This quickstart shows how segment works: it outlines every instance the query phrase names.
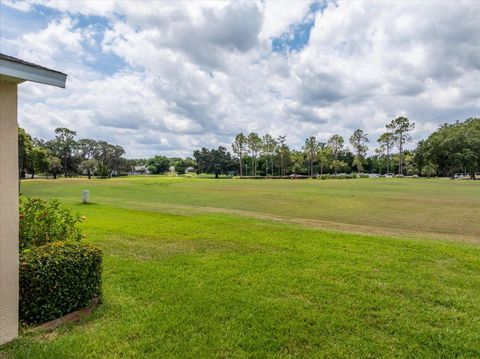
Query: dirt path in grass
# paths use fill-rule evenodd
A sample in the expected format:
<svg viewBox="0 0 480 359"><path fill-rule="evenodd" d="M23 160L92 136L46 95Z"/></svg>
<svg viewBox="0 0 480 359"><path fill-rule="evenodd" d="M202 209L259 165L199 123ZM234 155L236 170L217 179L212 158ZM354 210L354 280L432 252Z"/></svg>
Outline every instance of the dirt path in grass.
<svg viewBox="0 0 480 359"><path fill-rule="evenodd" d="M206 207L172 204L156 204L155 210L165 210L171 213L184 215L193 214L208 214L213 213L235 215L262 220L294 224L325 230L362 234L371 235L379 235L400 238L408 238L427 239L444 240L468 243L473 244L480 244L480 238L474 236L451 233L420 231L402 228L374 226L370 225L364 225L336 222L314 219L285 216L267 213L215 207Z"/></svg>

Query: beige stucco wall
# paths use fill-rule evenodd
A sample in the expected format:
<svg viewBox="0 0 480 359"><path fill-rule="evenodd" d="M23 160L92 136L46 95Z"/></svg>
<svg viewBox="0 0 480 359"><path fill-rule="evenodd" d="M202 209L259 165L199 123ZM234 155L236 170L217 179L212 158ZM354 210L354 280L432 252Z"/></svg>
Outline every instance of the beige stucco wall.
<svg viewBox="0 0 480 359"><path fill-rule="evenodd" d="M16 337L18 330L18 204L18 136L17 113L17 84L0 80L0 345Z"/></svg>

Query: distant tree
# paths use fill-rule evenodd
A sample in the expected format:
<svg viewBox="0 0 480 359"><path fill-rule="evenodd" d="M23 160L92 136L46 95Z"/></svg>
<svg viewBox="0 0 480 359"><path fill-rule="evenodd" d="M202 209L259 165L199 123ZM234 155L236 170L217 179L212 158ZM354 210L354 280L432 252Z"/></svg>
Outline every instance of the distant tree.
<svg viewBox="0 0 480 359"><path fill-rule="evenodd" d="M320 170L320 174L323 174L324 168L328 167L329 164L332 156L331 151L331 149L325 144L327 143L320 142L318 146L318 151L317 156L319 164Z"/></svg>
<svg viewBox="0 0 480 359"><path fill-rule="evenodd" d="M271 169L271 173L273 176L273 172L274 160L273 160L277 143L276 142L271 135L267 134L262 138L262 151L265 157L266 161L266 165L265 166L266 170L266 174L268 177L269 161L270 160Z"/></svg>
<svg viewBox="0 0 480 359"><path fill-rule="evenodd" d="M303 175L308 173L309 169L307 169L304 151L300 151L292 150L290 154L291 160L292 162L291 167L292 173L296 174L300 174Z"/></svg>
<svg viewBox="0 0 480 359"><path fill-rule="evenodd" d="M457 122L453 124L444 124L427 138L419 147L423 153L424 161L436 167L441 174L450 176L457 172L470 173L471 177L475 179L475 172L480 172L480 118L470 118L463 122Z"/></svg>
<svg viewBox="0 0 480 359"><path fill-rule="evenodd" d="M399 150L399 174L403 174L404 170L403 171L404 157L403 159L404 151L404 145L412 139L409 133L411 131L415 128L415 123L410 123L407 117L398 117L390 122L386 127L394 136L395 141Z"/></svg>
<svg viewBox="0 0 480 359"><path fill-rule="evenodd" d="M96 154L96 158L101 164L102 171L104 168L108 173L108 177L112 176L112 172L118 172L119 167L122 161L121 159L125 152L124 148L122 146L116 145L111 144L105 141L98 141L97 144ZM169 165L167 170L169 169L170 165ZM170 163L168 159L168 163Z"/></svg>
<svg viewBox="0 0 480 359"><path fill-rule="evenodd" d="M198 165L198 173L212 173L216 176L214 177L218 179L220 174L225 174L235 168L235 162L225 147L220 146L218 149L213 149L209 150L205 148L198 150L194 151L193 155Z"/></svg>
<svg viewBox="0 0 480 359"><path fill-rule="evenodd" d="M437 170L436 166L430 163L423 165L421 172L421 175L429 178L430 177L435 176L437 172Z"/></svg>
<svg viewBox="0 0 480 359"><path fill-rule="evenodd" d="M147 167L150 173L155 174L162 174L168 172L170 168L170 162L168 158L164 156L161 156L157 155L147 161Z"/></svg>
<svg viewBox="0 0 480 359"><path fill-rule="evenodd" d="M318 152L319 148L319 144L314 136L311 136L305 140L305 143L302 149L304 152L309 163L309 175L313 177L314 167L314 163L317 159Z"/></svg>
<svg viewBox="0 0 480 359"><path fill-rule="evenodd" d="M47 173L51 174L55 180L57 177L57 175L61 173L63 169L62 165L61 160L57 157L50 155L48 161L49 164Z"/></svg>
<svg viewBox="0 0 480 359"><path fill-rule="evenodd" d="M87 174L89 180L90 179L91 179L92 174L99 170L99 161L95 159L91 158L93 159L88 159L81 162L79 166L79 171Z"/></svg>
<svg viewBox="0 0 480 359"><path fill-rule="evenodd" d="M174 168L176 173L180 174L184 174L189 167L194 168L198 167L197 166L197 164L194 159L188 158L184 159L181 159L175 163L175 164Z"/></svg>
<svg viewBox="0 0 480 359"><path fill-rule="evenodd" d="M77 144L76 149L81 160L82 161L97 158L99 157L99 151L100 151L99 147L98 142L92 139L81 139L76 142L78 143Z"/></svg>
<svg viewBox="0 0 480 359"><path fill-rule="evenodd" d="M42 147L38 146L33 146L30 154L30 158L29 163L28 170L31 175L32 180L36 173L47 173L49 166L49 155L48 150Z"/></svg>
<svg viewBox="0 0 480 359"><path fill-rule="evenodd" d="M363 172L363 165L368 148L369 147L365 144L369 141L366 133L360 129L356 129L352 135L349 139L350 145L352 146L355 156L353 161L353 165L357 168L357 173Z"/></svg>
<svg viewBox="0 0 480 359"><path fill-rule="evenodd" d="M419 172L416 166L416 164L414 158L414 154L410 151L404 151L404 160L403 158L404 166L404 171L407 175L411 175L416 174Z"/></svg>
<svg viewBox="0 0 480 359"><path fill-rule="evenodd" d="M345 162L341 160L340 161L340 157L344 148L344 138L339 135L334 135L328 139L327 145L330 149L332 156L331 166L334 170L335 175L337 175L338 169L344 166L345 166Z"/></svg>
<svg viewBox="0 0 480 359"><path fill-rule="evenodd" d="M234 141L232 145L232 149L234 153L238 156L239 162L239 173L241 177L243 174L243 159L247 150L248 147L247 138L243 133L238 133L240 134L237 134Z"/></svg>
<svg viewBox="0 0 480 359"><path fill-rule="evenodd" d="M394 146L395 142L395 136L394 134L390 132L386 132L379 137L377 141L380 145L379 150L379 155L384 156L385 156L386 160L387 172L388 174L390 171L390 166L391 152Z"/></svg>
<svg viewBox="0 0 480 359"><path fill-rule="evenodd" d="M257 167L257 161L260 150L261 152L262 145L262 141L258 134L254 132L253 132L248 135L247 142L250 152L252 160L252 175L256 177Z"/></svg>
<svg viewBox="0 0 480 359"><path fill-rule="evenodd" d="M18 130L18 158L19 174L19 178L24 178L26 169L29 165L30 158L30 154L32 150L32 138L24 129L19 127Z"/></svg>
<svg viewBox="0 0 480 359"><path fill-rule="evenodd" d="M76 145L76 143L74 139L76 135L76 132L71 130L67 128L59 128L55 129L55 140L59 149L59 153L61 157L63 164L64 176L67 177L68 169L67 170L68 161L72 156L72 152Z"/></svg>
<svg viewBox="0 0 480 359"><path fill-rule="evenodd" d="M49 148L55 156L61 159L63 167L64 176L67 177L68 173L68 164L72 157L72 153L76 146L75 135L76 137L76 132L71 130L67 128L55 128L55 139L48 142L48 146Z"/></svg>
<svg viewBox="0 0 480 359"><path fill-rule="evenodd" d="M288 146L287 144L286 146L286 137L282 135L280 135L277 140L278 145L276 149L280 164L280 175L285 177L286 173L286 167L290 157L290 150Z"/></svg>

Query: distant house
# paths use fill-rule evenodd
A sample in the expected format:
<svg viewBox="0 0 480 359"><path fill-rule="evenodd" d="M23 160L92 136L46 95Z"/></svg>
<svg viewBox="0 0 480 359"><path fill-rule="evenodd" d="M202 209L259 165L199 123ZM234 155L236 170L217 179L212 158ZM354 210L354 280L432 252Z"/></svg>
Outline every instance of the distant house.
<svg viewBox="0 0 480 359"><path fill-rule="evenodd" d="M185 171L185 174L192 173L196 172L195 168L193 167L187 167Z"/></svg>
<svg viewBox="0 0 480 359"><path fill-rule="evenodd" d="M18 333L19 276L19 248L18 185L18 136L17 107L17 85L23 82L28 81L64 88L66 81L67 75L61 72L53 70L0 53L0 345L15 338Z"/></svg>
<svg viewBox="0 0 480 359"><path fill-rule="evenodd" d="M144 165L137 165L139 166L135 166L133 170L128 173L130 175L138 175L149 174L150 172L148 169L148 167Z"/></svg>

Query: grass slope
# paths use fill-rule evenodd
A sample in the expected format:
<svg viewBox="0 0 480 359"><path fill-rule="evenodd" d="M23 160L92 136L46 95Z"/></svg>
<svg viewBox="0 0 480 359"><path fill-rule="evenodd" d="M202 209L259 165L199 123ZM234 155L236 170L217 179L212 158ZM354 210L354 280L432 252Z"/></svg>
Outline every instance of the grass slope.
<svg viewBox="0 0 480 359"><path fill-rule="evenodd" d="M480 357L480 246L450 241L396 238L323 231L293 224L261 220L240 215L194 210L203 206L261 212L301 218L307 214L302 205L287 201L293 197L305 205L322 198L320 205L310 204L310 218L324 220L322 206L330 207L329 220L359 221L377 213L377 224L392 228L415 226L429 233L436 228L408 215L399 216L400 225L386 218L407 200L417 198L415 212L428 211L433 202L455 204L445 208L437 227L448 235L479 233L475 221L463 218L461 227L454 221L457 208L467 217L478 213L479 187L475 184L444 181L310 181L264 181L190 180L163 178L131 178L111 181L34 181L23 184L22 192L47 198L55 197L88 217L83 227L90 240L105 249L104 303L94 314L79 325L68 325L49 333L24 331L19 339L1 349L5 355L21 358L38 358L279 357ZM80 191L89 187L95 204L79 206ZM344 210L326 200L346 202L353 195L353 204ZM377 212L371 201L389 211Z"/></svg>

